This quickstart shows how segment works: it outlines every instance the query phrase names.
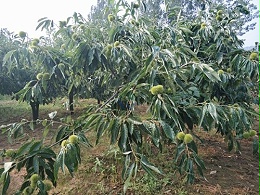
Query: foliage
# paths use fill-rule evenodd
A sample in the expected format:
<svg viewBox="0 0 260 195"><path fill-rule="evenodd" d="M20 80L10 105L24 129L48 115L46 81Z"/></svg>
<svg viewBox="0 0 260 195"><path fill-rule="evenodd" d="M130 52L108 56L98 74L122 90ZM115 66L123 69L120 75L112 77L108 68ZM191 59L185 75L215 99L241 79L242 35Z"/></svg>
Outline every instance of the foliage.
<svg viewBox="0 0 260 195"><path fill-rule="evenodd" d="M183 0L175 1L153 0L147 0L143 1L138 1L139 3L144 2L143 6L141 8L143 12L141 14L149 17L153 17L157 20L158 24L162 24L169 23L175 20L180 16L188 20L192 20L199 17L204 16L209 16L215 9L220 10L224 10L224 15L219 18L222 18L228 15L230 23L232 23L233 29L237 34L241 36L247 32L254 29L256 24L251 22L253 19L257 18L259 14L256 5L255 6L251 0L242 0L238 1L230 0L226 1L222 0L210 1L195 1Z"/></svg>
<svg viewBox="0 0 260 195"><path fill-rule="evenodd" d="M192 22L180 14L173 18L166 24L158 24L157 20L142 13L142 8L134 4L123 1L108 1L107 5L100 23L95 19L87 21L79 14L75 13L65 21L61 21L60 25L53 35L53 47L40 44L29 48L25 45L22 49L13 51L6 55L4 61L13 67L15 60L26 62L34 61L37 73L47 73L51 76L47 80L38 75L38 80L31 80L18 94L23 101L43 103L53 95L61 94L65 91L70 98L76 95L84 97L92 97L105 101L98 105L89 105L84 114L74 120L68 117L59 121L54 120L54 113L50 120L36 120L44 126L43 136L42 140L25 143L12 158L12 162L6 165L7 169L2 169L2 176L4 185L3 194L7 190L10 178L9 172L14 168L20 170L24 165L27 169L26 178L39 173L41 180L48 178L55 187L60 169L65 173L66 168L72 176L81 162L80 146L92 146L85 135L90 131L96 132L96 144L100 143L102 136L108 136L112 145L117 145L124 156L122 176L124 183L123 190L125 194L141 168L152 178L164 174L162 170L152 163L146 154L144 146L151 144L160 151L167 147L167 143L173 146L172 159L175 168L183 177L185 182L193 183L198 175L204 178L203 171L205 167L203 161L198 154L197 144L200 140L195 131L202 129L207 132L215 129L228 140L228 149L240 150L239 140L243 138L243 134L251 129L252 119L256 115L251 107L252 99L250 83L258 81L258 60L250 58L250 54L242 49L243 41L239 40L231 20L240 20L229 10L221 6L223 12L219 12L220 7L213 4L208 4L209 8L207 14L198 16ZM22 127L29 122L24 122L1 127L16 139L21 133ZM144 103L149 106L150 117L142 118L133 112L135 105ZM43 144L52 124L60 124L54 137L55 143L49 146ZM55 26L53 21L43 17L36 28L51 29ZM165 18L169 18L177 13L181 13L179 7L166 7ZM38 182L38 192L46 192L43 182ZM56 156L53 148L57 144L61 144L60 150ZM30 185L26 179L20 190L22 191ZM177 135L181 132L186 134L183 139L179 139ZM95 17L97 13L93 13L89 16ZM224 16L221 20L215 16ZM145 9L146 3L141 5ZM254 149L258 145L254 142ZM119 10L124 10L122 15Z"/></svg>
<svg viewBox="0 0 260 195"><path fill-rule="evenodd" d="M27 81L23 88L22 88L13 95L15 99L20 101L24 101L31 105L32 109L33 116L33 120L38 119L39 108L39 104L46 104L50 102L53 97L57 97L62 92L62 88L57 87L57 82L54 76L55 68L58 62L56 58L51 54L56 52L48 45L46 45L46 40L44 37L40 39L31 39L27 37L20 38L22 37L15 36L14 41L19 45L7 53L6 54L3 59L3 67L7 69L10 74L17 75L21 74L26 71L28 71L22 76L27 76L28 72L32 74ZM22 79L17 78L19 82L23 80Z"/></svg>
<svg viewBox="0 0 260 195"><path fill-rule="evenodd" d="M19 66L18 65L13 68L11 72L5 65L4 67L4 58L6 54L21 46L21 42L17 40L15 35L7 30L8 29L0 29L0 82L1 83L0 88L0 94L5 95L10 95L18 91L28 82L30 78L33 73L29 68L27 65L23 67Z"/></svg>

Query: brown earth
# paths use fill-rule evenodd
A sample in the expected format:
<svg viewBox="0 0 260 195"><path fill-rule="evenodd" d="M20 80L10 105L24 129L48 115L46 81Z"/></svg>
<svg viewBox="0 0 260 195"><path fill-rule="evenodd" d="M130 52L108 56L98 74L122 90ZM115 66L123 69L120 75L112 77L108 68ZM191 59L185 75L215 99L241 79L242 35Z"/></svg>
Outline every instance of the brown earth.
<svg viewBox="0 0 260 195"><path fill-rule="evenodd" d="M180 184L178 177L168 178L167 182L161 186L157 193L142 190L148 184L139 184L139 188L136 182L137 189L131 186L127 194L182 194L229 195L259 195L259 154L255 155L252 154L252 139L241 140L241 154L233 151L229 152L227 149L227 145L221 136L213 132L207 133L201 131L196 134L205 141L199 144L199 154L205 162L206 169L204 173L206 179L200 178L196 180L195 184L191 185ZM49 194L59 194L63 195L76 194L80 195L87 194L122 194L123 183L120 176L121 172L120 164L122 159L118 158L115 159L113 153L110 157L106 151L111 150L108 144L108 140L104 140L101 144L82 153L88 157L82 163L78 171L73 178L68 174L60 176L57 188L53 189ZM8 191L8 195L12 195L19 187L22 184L25 171L23 170L19 172L15 171L11 173L12 177L10 186ZM12 144L8 143L5 135L0 135L0 149L7 148L15 148L19 146L23 139ZM37 129L34 131L26 131L30 136L41 137L42 131ZM259 119L257 118L254 123L253 129L257 130L258 133L256 137L259 141ZM22 119L17 117L14 119L10 119L9 122ZM101 165L97 166L97 160L101 160ZM146 110L136 110L142 114ZM144 179L140 179L139 182L144 181ZM114 165L119 165L119 167L114 167ZM171 156L165 158L167 159L171 157ZM67 114L65 111L63 114ZM7 159L2 159L6 161Z"/></svg>
<svg viewBox="0 0 260 195"><path fill-rule="evenodd" d="M253 155L252 146L252 140L241 140L241 154L234 152L228 152L226 143L224 141L220 136L213 136L205 135L205 143L199 147L200 154L205 163L207 169L205 172L205 176L208 181L202 180L198 181L195 185L193 185L191 190L192 194L204 194L235 195L248 195L259 194L259 155ZM255 129L259 129L259 126L257 122L255 125Z"/></svg>

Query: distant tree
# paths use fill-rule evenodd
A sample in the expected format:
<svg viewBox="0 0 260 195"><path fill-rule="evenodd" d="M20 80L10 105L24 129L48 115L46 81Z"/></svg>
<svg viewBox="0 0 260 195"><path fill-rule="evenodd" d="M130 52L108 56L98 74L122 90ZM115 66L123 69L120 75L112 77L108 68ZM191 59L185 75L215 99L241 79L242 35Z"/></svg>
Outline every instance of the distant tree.
<svg viewBox="0 0 260 195"><path fill-rule="evenodd" d="M156 18L158 22L163 23L169 23L175 20L180 16L189 20L193 20L198 17L203 16L210 15L214 12L215 8L225 11L229 20L228 22L232 22L232 28L239 34L237 35L242 35L249 31L254 29L256 24L251 22L254 19L259 17L259 12L256 5L250 0L216 0L212 1L206 0L196 0L194 1L188 0L170 1L162 0L145 0L143 1L136 1L145 6L140 6L143 11L142 15L148 16ZM97 10L100 7L96 7Z"/></svg>
<svg viewBox="0 0 260 195"><path fill-rule="evenodd" d="M106 0L97 0L97 4L92 6L91 5L91 10L89 14L88 15L88 20L99 24L103 22L101 21L105 21L106 18L104 17L103 16L101 12L99 11L102 10L106 10L106 5L107 7L108 3Z"/></svg>
<svg viewBox="0 0 260 195"><path fill-rule="evenodd" d="M216 0L213 5L219 9L226 10L227 10L226 13L228 13L227 17L229 18L228 22L232 23L232 26L235 31L240 36L251 30L255 28L256 22L252 23L252 20L259 17L259 10L257 10L257 5L253 4L253 0L227 0L229 1L221 0ZM236 22L233 21L236 20Z"/></svg>
<svg viewBox="0 0 260 195"><path fill-rule="evenodd" d="M21 42L17 41L16 37L14 33L10 32L6 29L0 29L0 94L7 94L9 95L18 91L24 86L27 81L29 81L33 73L29 68L28 66L21 67L15 66L12 67L14 68L8 68L8 67L4 65L5 61L5 55L9 52L18 48L21 46Z"/></svg>
<svg viewBox="0 0 260 195"><path fill-rule="evenodd" d="M22 85L18 90L13 92L14 93L13 97L17 100L27 102L31 106L32 110L32 116L34 122L39 118L39 104L45 104L50 103L53 98L58 96L58 91L60 91L60 88L56 86L55 80L53 76L53 71L55 67L59 61L50 54L56 52L46 41L44 37L31 39L25 32L21 31L19 34L14 36L12 41L18 45L5 54L3 61L3 67L7 69L9 74L16 77L18 81L24 81L19 84ZM19 79L27 76L25 80Z"/></svg>

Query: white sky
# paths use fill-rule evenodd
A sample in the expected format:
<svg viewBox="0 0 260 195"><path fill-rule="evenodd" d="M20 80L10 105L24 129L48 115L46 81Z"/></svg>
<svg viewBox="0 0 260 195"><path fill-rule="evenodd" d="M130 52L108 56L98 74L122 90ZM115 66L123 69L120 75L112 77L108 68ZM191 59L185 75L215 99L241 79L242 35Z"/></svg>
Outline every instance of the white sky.
<svg viewBox="0 0 260 195"><path fill-rule="evenodd" d="M253 31L249 31L249 32L242 36L242 39L245 39L245 45L243 46L254 46L255 44L255 42L259 42L259 17L255 19L251 23L256 22L256 26L254 30ZM256 6L257 4L258 11L259 9L259 0L254 0L252 1Z"/></svg>
<svg viewBox="0 0 260 195"><path fill-rule="evenodd" d="M35 29L38 24L38 19L45 17L52 19L56 22L61 20L65 20L76 12L81 13L86 19L92 5L96 5L96 0L2 0L0 10L0 28L6 28L10 31L17 33L20 31L26 31L31 38L40 36L44 34L39 30L35 31ZM257 25L255 30L249 32L241 38L246 39L245 46L254 46L254 43L259 40L259 19L260 18L256 19ZM253 0L254 4L255 4L259 7L259 0Z"/></svg>
<svg viewBox="0 0 260 195"><path fill-rule="evenodd" d="M20 31L24 31L28 33L29 37L42 35L42 34L39 28L35 33L36 26L37 28L38 22L37 22L40 18L47 17L53 20L58 23L58 21L65 20L69 17L75 12L79 13L83 15L83 17L87 18L87 16L90 11L92 5L96 5L96 0L2 0L0 5L0 28L6 28L10 31L14 31L16 34Z"/></svg>

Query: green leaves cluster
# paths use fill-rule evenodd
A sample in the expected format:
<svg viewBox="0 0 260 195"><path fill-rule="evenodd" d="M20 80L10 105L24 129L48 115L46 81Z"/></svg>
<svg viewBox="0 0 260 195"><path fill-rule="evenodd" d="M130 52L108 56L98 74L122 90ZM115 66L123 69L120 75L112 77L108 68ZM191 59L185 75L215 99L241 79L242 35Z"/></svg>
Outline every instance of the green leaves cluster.
<svg viewBox="0 0 260 195"><path fill-rule="evenodd" d="M25 168L27 173L25 180L20 189L21 192L30 186L34 189L37 187L39 194L46 194L47 192L43 180L47 179L51 181L54 186L56 186L56 181L54 177L54 164L56 156L53 150L48 147L44 146L42 141L36 141L32 140L32 141L26 143L18 149L17 149L12 157L10 162L5 162L5 167L0 169L3 185L2 194L6 194L8 188L10 183L10 173L14 168L19 171L23 168ZM36 181L35 185L31 186L30 177L34 174L38 174L40 181Z"/></svg>

